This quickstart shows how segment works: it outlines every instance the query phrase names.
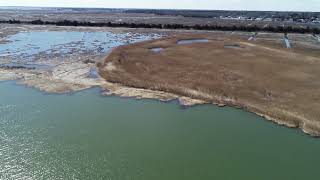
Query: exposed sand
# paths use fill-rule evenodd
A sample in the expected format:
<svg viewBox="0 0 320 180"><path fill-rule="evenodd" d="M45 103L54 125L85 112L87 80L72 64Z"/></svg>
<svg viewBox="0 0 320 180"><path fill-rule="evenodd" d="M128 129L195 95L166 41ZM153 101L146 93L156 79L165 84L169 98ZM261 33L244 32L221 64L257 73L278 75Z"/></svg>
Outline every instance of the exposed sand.
<svg viewBox="0 0 320 180"><path fill-rule="evenodd" d="M196 34L180 34L165 39L139 43L133 45L123 46L116 49L107 57L104 64L99 67L100 73L106 80L132 87L162 91L218 104L240 107L283 125L300 128L305 132L313 136L320 136L320 59L320 47L318 42L309 35L288 35L294 49L286 49L283 43L283 34L276 34L264 33L258 36L256 41L248 41L248 36L240 33L235 33L231 36L226 33L208 33ZM210 42L181 45L175 43L181 39L189 39L191 38L206 38ZM151 48L163 48L162 52L152 53Z"/></svg>
<svg viewBox="0 0 320 180"><path fill-rule="evenodd" d="M88 65L81 62L74 61L76 62L63 63L53 68L51 72L35 70L17 69L16 70L10 69L0 69L0 81L11 80L17 80L18 83L26 85L40 90L45 92L52 93L65 93L77 91L94 87L101 87L103 91L102 95L115 95L123 97L131 97L141 99L141 98L148 99L157 99L161 101L169 101L177 99L181 105L189 106L193 105L206 103L205 101L194 99L187 97L180 96L170 93L160 91L156 91L145 89L128 87L115 83L108 82L104 79L100 77L94 79L89 77L90 68L95 67L95 64L90 64Z"/></svg>
<svg viewBox="0 0 320 180"><path fill-rule="evenodd" d="M53 68L48 69L34 69L12 68L0 68L0 81L11 80L17 80L17 82L50 93L65 93L82 90L93 87L101 87L104 95L116 95L124 97L147 98L158 99L162 101L168 101L178 99L182 105L192 105L205 103L204 101L178 96L173 94L160 91L154 91L143 89L128 87L115 83L108 82L99 76L95 78L90 77L90 70L96 67L96 62L102 62L106 55L89 54L83 55L75 51L72 55L65 57L60 57L53 54L48 55L44 53L35 56L34 64L43 65L47 65ZM164 33L157 30L116 28L78 27L67 27L45 26L9 25L0 25L1 35L0 43L7 43L6 38L4 37L21 32L34 31L74 31L95 32L100 31L119 33L126 33L128 32L153 34L154 33ZM0 59L0 64L11 63L10 54L1 54ZM114 70L114 67L111 63L108 67L110 70Z"/></svg>

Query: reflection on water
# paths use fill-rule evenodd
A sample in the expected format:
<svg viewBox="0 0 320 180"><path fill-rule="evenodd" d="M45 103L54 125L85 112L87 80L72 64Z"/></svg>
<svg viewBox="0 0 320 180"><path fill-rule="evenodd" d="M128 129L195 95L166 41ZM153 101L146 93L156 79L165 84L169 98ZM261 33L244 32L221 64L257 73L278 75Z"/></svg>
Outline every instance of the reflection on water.
<svg viewBox="0 0 320 180"><path fill-rule="evenodd" d="M181 40L177 41L178 46L179 45L183 45L197 43L206 43L210 41L207 39L184 39L186 40Z"/></svg>
<svg viewBox="0 0 320 180"><path fill-rule="evenodd" d="M155 53L158 53L162 51L164 49L162 48L151 48L150 50Z"/></svg>
<svg viewBox="0 0 320 180"><path fill-rule="evenodd" d="M0 90L0 179L100 179L175 180L179 179L188 180L199 179L203 180L222 179L268 180L273 179L291 180L316 179L320 176L318 165L320 161L320 141L310 137L297 130L275 125L253 114L232 108L220 108L210 105L206 105L183 109L174 102L168 103L163 103L153 100L138 100L114 97L101 97L98 89L92 89L72 94L59 95L45 94L36 90L16 85L12 82L1 82Z"/></svg>
<svg viewBox="0 0 320 180"><path fill-rule="evenodd" d="M111 48L116 47L122 45L160 37L158 34L152 34L146 35L134 33L123 33L101 32L73 32L65 31L67 32L59 31L50 31L46 32L22 32L8 37L9 43L0 44L0 57L6 56L11 57L14 59L24 60L24 61L32 59L34 55L41 54L53 54L60 55L76 53L92 53L99 54L108 52Z"/></svg>

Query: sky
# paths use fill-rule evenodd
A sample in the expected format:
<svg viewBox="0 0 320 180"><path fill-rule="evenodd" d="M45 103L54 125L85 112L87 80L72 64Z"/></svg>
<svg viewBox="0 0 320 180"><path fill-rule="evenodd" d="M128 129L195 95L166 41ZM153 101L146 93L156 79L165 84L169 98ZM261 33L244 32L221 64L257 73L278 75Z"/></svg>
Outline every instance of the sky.
<svg viewBox="0 0 320 180"><path fill-rule="evenodd" d="M195 9L218 10L261 10L284 11L320 11L320 0L0 0L0 6L28 6L51 7L87 7L110 8L140 8L163 9Z"/></svg>

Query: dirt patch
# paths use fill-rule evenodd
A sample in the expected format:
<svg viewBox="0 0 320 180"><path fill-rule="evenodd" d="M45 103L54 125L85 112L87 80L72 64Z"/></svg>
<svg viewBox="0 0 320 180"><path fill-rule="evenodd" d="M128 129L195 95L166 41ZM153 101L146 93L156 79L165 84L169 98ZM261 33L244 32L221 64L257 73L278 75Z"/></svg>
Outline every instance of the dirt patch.
<svg viewBox="0 0 320 180"><path fill-rule="evenodd" d="M294 42L294 48L286 49L279 34L263 34L269 39L258 39L254 41L248 41L248 37L243 37L237 34L229 35L222 33L205 33L203 34L180 34L163 39L139 43L120 47L112 51L99 69L100 75L109 81L132 87L162 91L222 105L241 107L271 120L290 127L299 127L305 132L314 136L320 136L320 57L320 47L308 42L299 41L293 34L289 36ZM179 39L208 39L208 43L200 43L177 45ZM167 50L159 53L149 52L152 47L161 47ZM228 48L224 45L237 45L237 47ZM112 63L112 70L106 67Z"/></svg>

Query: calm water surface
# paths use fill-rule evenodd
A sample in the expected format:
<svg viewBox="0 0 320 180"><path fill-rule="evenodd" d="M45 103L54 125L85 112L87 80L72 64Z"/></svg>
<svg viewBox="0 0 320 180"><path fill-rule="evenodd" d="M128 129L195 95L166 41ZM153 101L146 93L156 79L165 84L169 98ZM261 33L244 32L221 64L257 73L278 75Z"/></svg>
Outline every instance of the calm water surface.
<svg viewBox="0 0 320 180"><path fill-rule="evenodd" d="M38 55L40 53L47 55L54 54L65 55L69 55L73 53L87 53L104 54L112 48L122 45L148 40L161 37L159 34L153 34L125 33L101 32L89 32L67 31L32 31L30 32L21 32L14 35L9 36L5 39L10 42L4 44L0 44L0 57L9 57L15 60L30 61L33 59L34 55Z"/></svg>
<svg viewBox="0 0 320 180"><path fill-rule="evenodd" d="M178 46L179 45L183 45L197 43L206 43L210 41L207 39L183 39L185 40L181 40L177 41Z"/></svg>
<svg viewBox="0 0 320 180"><path fill-rule="evenodd" d="M58 95L43 93L33 89L18 85L13 82L0 82L0 179L101 179L124 180L134 179L141 180L210 180L214 179L233 180L263 180L278 179L285 180L318 179L320 175L319 167L320 157L320 140L309 137L298 130L278 126L263 119L253 114L232 108L220 108L210 105L198 106L186 109L181 108L175 103L163 103L152 100L138 100L115 97L101 97L98 89L91 89L72 94Z"/></svg>

